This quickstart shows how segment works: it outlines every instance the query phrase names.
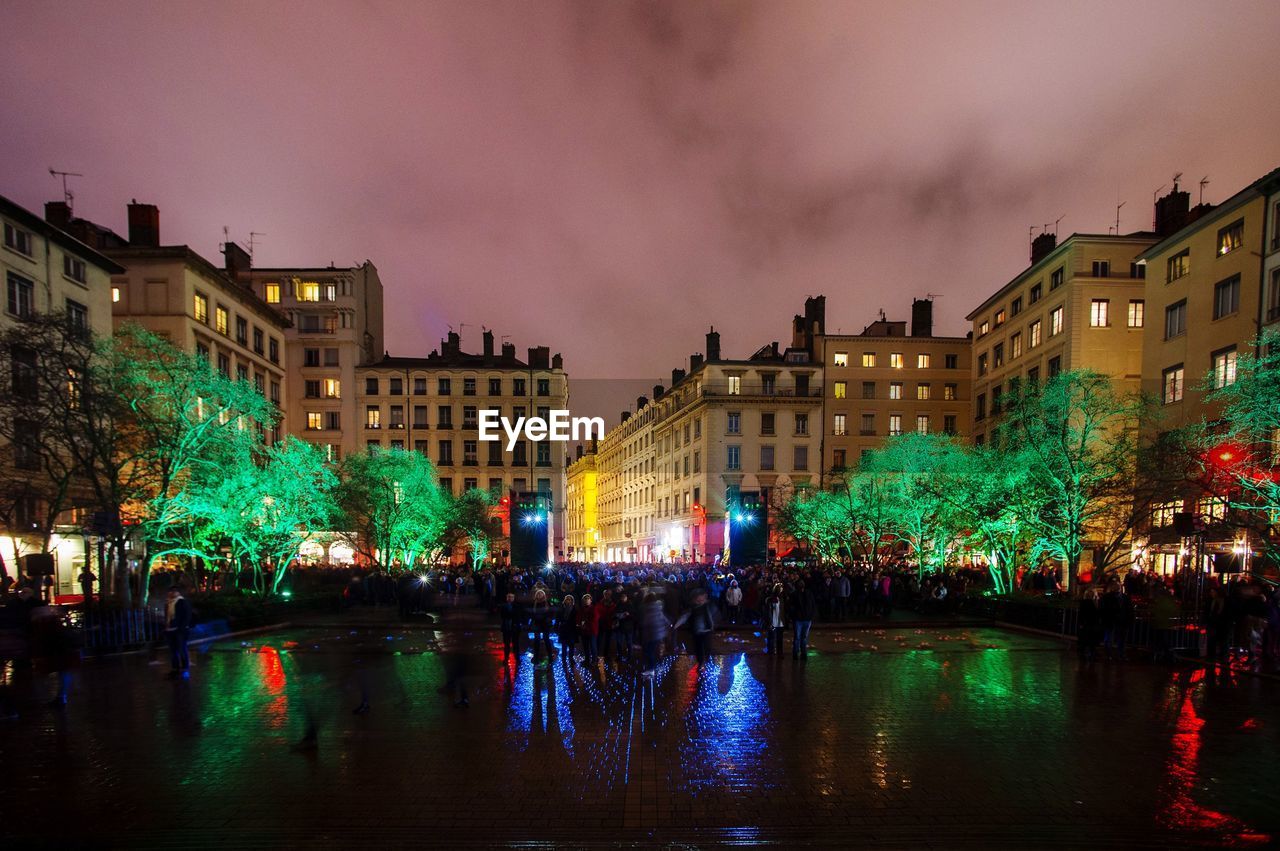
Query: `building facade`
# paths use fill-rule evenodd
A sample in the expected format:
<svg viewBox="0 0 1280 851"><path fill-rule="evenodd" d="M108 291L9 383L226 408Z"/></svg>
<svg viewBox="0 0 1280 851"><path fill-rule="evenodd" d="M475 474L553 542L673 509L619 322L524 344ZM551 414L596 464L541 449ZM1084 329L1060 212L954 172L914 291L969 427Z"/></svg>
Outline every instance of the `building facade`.
<svg viewBox="0 0 1280 851"><path fill-rule="evenodd" d="M492 409L513 423L522 417L549 417L551 410L568 410L568 379L559 354L552 356L548 347L530 348L526 360L517 359L514 345L505 344L495 353L493 333L485 330L483 351L477 355L461 351L459 335L451 332L440 348L425 357L386 357L354 369L354 395L358 417L359 450L386 448L413 450L427 455L435 463L442 487L456 495L478 488L498 494L537 492L552 496L551 538L553 553L562 554L565 546L564 493L567 443L548 440L531 441L520 437L509 452L505 436L499 441L479 440L480 412ZM303 432L324 432L332 412L320 405L303 402ZM509 518L504 518L504 537L510 537Z"/></svg>
<svg viewBox="0 0 1280 851"><path fill-rule="evenodd" d="M824 472L855 466L868 452L882 445L886 438L908 432L939 433L968 437L971 412L971 337L941 337L932 335L932 301L914 300L910 334L905 321L876 320L857 335L824 335L821 339L824 391L822 468Z"/></svg>
<svg viewBox="0 0 1280 851"><path fill-rule="evenodd" d="M1260 331L1280 318L1280 169L1257 180L1218 205L1189 206L1189 194L1177 188L1157 202L1156 219L1163 238L1144 252L1141 259L1148 266L1147 301L1150 318L1144 337L1142 389L1161 402L1161 417L1152 427L1163 431L1203 421L1212 423L1219 411L1204 399L1210 390L1235 383L1238 357L1256 353ZM1226 495L1190 483L1154 506L1148 529L1147 561L1157 570L1169 574L1185 564L1194 546L1186 524L1179 528L1178 514L1190 518L1200 537L1205 569L1211 569L1215 556L1228 559L1253 552L1247 533L1231 522ZM1231 571L1246 569L1237 562Z"/></svg>
<svg viewBox="0 0 1280 851"><path fill-rule="evenodd" d="M600 443L596 457L601 560L613 562L708 562L718 560L728 548L732 508L748 495L766 506L776 505L792 488L818 480L821 467L822 366L817 355L825 314L825 300L820 296L807 300L805 314L794 318L792 345L784 350L772 342L743 359L723 358L718 333L713 329L706 335L706 351L692 355L688 369L674 369L670 388L654 387L653 398L639 397L635 413L625 412L621 424L608 432ZM769 516L769 544L776 551L787 543L777 538Z"/></svg>
<svg viewBox="0 0 1280 851"><path fill-rule="evenodd" d="M1156 241L1154 234L1143 232L1125 235L1073 234L1059 245L1052 234L1042 234L1033 242L1031 264L965 317L972 323L972 440L976 444L997 440L1004 396L1017 381L1045 379L1067 370L1088 369L1110 377L1120 391L1138 391L1141 381L1143 342L1149 314L1145 293L1145 268L1138 256Z"/></svg>
<svg viewBox="0 0 1280 851"><path fill-rule="evenodd" d="M154 205L134 203L128 205L128 238L83 219L72 219L68 227L124 268L111 278L111 306L116 328L131 322L162 337L184 351L200 355L224 375L252 383L259 392L277 405L281 418L269 440L276 439L291 427L284 403L287 394L285 340L287 321L244 284L185 245L161 244L159 211Z"/></svg>
<svg viewBox="0 0 1280 851"><path fill-rule="evenodd" d="M321 446L332 461L364 447L356 368L379 361L385 356L383 330L383 287L377 269L370 260L358 266L315 268L251 268L248 255L234 243L227 246L227 271L254 291L257 297L287 321L285 332L285 367L290 378L284 398L288 433ZM318 415L322 427L314 427Z"/></svg>
<svg viewBox="0 0 1280 851"><path fill-rule="evenodd" d="M60 201L48 206L45 219L0 196L0 219L3 229L3 245L0 249L0 267L6 283L6 301L0 324L7 331L24 320L41 315L62 314L71 326L102 338L112 334L111 277L124 271L123 267L63 229L71 217L69 204ZM30 431L15 427L15 435L26 435L31 442L0 445L0 463L4 464L5 491L0 507L0 552L10 576L17 572L19 556L41 551L46 533L54 564L55 594L78 594L80 589L76 580L85 563L88 546L82 523L83 504L75 493L69 501L72 507L47 528L49 509L57 507L28 483L40 468L39 437L33 424ZM41 352L21 346L7 353L14 373L6 377L16 398L24 392L38 393L38 381L24 381L23 371L41 369Z"/></svg>
<svg viewBox="0 0 1280 851"><path fill-rule="evenodd" d="M565 558L571 561L592 562L601 560L598 504L599 492L594 441L585 451L580 444L577 457L567 466L565 488Z"/></svg>

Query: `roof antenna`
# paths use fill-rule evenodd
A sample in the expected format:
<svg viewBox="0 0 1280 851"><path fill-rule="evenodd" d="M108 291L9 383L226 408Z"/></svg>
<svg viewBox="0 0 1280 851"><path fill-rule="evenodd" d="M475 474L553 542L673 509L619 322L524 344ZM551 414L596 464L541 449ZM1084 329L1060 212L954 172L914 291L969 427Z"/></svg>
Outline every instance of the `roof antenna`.
<svg viewBox="0 0 1280 851"><path fill-rule="evenodd" d="M1060 221L1064 218L1066 214L1065 213L1056 218L1053 224L1054 228L1054 235L1056 239L1058 232L1058 225Z"/></svg>
<svg viewBox="0 0 1280 851"><path fill-rule="evenodd" d="M84 176L83 174L57 170L51 167L48 170L51 176L56 178L60 177L62 182L64 201L68 206L69 212L73 204L74 196L73 192L69 190L67 183L67 177L80 177Z"/></svg>
<svg viewBox="0 0 1280 851"><path fill-rule="evenodd" d="M1153 211L1157 209L1157 203L1159 199L1159 193L1164 189L1166 185L1161 185L1160 187L1153 191ZM1157 230L1158 222L1158 218L1157 213L1153 212L1153 218L1152 231Z"/></svg>
<svg viewBox="0 0 1280 851"><path fill-rule="evenodd" d="M1182 177L1183 173L1182 172L1174 173L1172 180L1173 180L1173 191L1177 192L1179 182Z"/></svg>
<svg viewBox="0 0 1280 851"><path fill-rule="evenodd" d="M262 232L249 231L248 250L251 266L252 264L255 248L257 242L256 237L265 236L266 234Z"/></svg>
<svg viewBox="0 0 1280 851"><path fill-rule="evenodd" d="M1199 182L1199 199L1198 204L1203 206L1204 191L1205 187L1210 181L1207 175Z"/></svg>
<svg viewBox="0 0 1280 851"><path fill-rule="evenodd" d="M1115 235L1120 235L1120 222L1121 220L1120 215L1121 208L1128 202L1119 202L1116 207L1116 214L1114 230Z"/></svg>

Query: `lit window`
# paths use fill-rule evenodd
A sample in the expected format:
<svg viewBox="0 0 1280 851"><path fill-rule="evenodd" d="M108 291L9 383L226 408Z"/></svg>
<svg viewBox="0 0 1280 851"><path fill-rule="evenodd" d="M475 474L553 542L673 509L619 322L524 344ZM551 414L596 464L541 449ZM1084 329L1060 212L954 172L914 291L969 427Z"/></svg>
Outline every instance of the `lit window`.
<svg viewBox="0 0 1280 851"><path fill-rule="evenodd" d="M948 383L944 385L944 400L951 401L956 400L957 386L955 383Z"/></svg>
<svg viewBox="0 0 1280 851"><path fill-rule="evenodd" d="M1063 320L1064 312L1063 307L1059 306L1051 311L1050 316L1050 328L1049 335L1054 336L1062 332L1063 328Z"/></svg>
<svg viewBox="0 0 1280 851"><path fill-rule="evenodd" d="M930 367L931 358L930 354L925 353L917 354L917 368L926 369Z"/></svg>
<svg viewBox="0 0 1280 851"><path fill-rule="evenodd" d="M1091 304L1090 327L1107 327L1109 324L1109 299L1092 299Z"/></svg>
<svg viewBox="0 0 1280 851"><path fill-rule="evenodd" d="M309 430L321 430L323 427L323 416L321 412L307 412L307 424L306 428Z"/></svg>
<svg viewBox="0 0 1280 851"><path fill-rule="evenodd" d="M890 353L890 366L893 368L902 368L904 364L903 355L902 353Z"/></svg>
<svg viewBox="0 0 1280 851"><path fill-rule="evenodd" d="M269 283L265 285L265 299L267 303L276 304L280 303L280 285L277 283Z"/></svg>
<svg viewBox="0 0 1280 851"><path fill-rule="evenodd" d="M1128 327L1133 328L1142 328L1144 325L1144 320L1145 304L1144 300L1130 300L1128 307Z"/></svg>
<svg viewBox="0 0 1280 851"><path fill-rule="evenodd" d="M924 413L916 416L916 429L919 434L925 435L929 433L930 429L930 417Z"/></svg>
<svg viewBox="0 0 1280 851"><path fill-rule="evenodd" d="M323 379L323 393L326 398L340 398L340 380L333 378Z"/></svg>
<svg viewBox="0 0 1280 851"><path fill-rule="evenodd" d="M846 414L841 413L833 414L833 435L842 436L847 433L847 419Z"/></svg>
<svg viewBox="0 0 1280 851"><path fill-rule="evenodd" d="M1167 262L1167 280L1171 282L1180 278L1188 274L1190 270L1189 255L1189 249L1184 249L1183 251L1169 258Z"/></svg>
<svg viewBox="0 0 1280 851"><path fill-rule="evenodd" d="M836 352L833 357L833 366L842 367L846 367L848 364L848 352Z"/></svg>
<svg viewBox="0 0 1280 851"><path fill-rule="evenodd" d="M1218 231L1218 256L1225 255L1241 247L1243 243L1243 220L1239 220Z"/></svg>
<svg viewBox="0 0 1280 851"><path fill-rule="evenodd" d="M889 386L889 398L892 400L900 400L902 397L902 390L903 386L902 382L891 382Z"/></svg>
<svg viewBox="0 0 1280 851"><path fill-rule="evenodd" d="M1182 364L1163 370L1162 391L1162 401L1166 404L1182 401L1184 386L1184 369Z"/></svg>
<svg viewBox="0 0 1280 851"><path fill-rule="evenodd" d="M990 332L990 326L989 322L985 320L979 324L978 335L980 337L984 336Z"/></svg>
<svg viewBox="0 0 1280 851"><path fill-rule="evenodd" d="M195 320L207 324L208 320L208 298L204 295L198 292L194 294L193 315Z"/></svg>
<svg viewBox="0 0 1280 851"><path fill-rule="evenodd" d="M298 301L305 302L320 302L320 285L316 282L298 282L296 285L296 297Z"/></svg>
<svg viewBox="0 0 1280 851"><path fill-rule="evenodd" d="M1010 358L1015 359L1022 354L1023 347L1022 334L1019 332L1011 335L1010 340Z"/></svg>
<svg viewBox="0 0 1280 851"><path fill-rule="evenodd" d="M1029 347L1032 348L1039 346L1042 340L1042 322L1036 319L1029 327Z"/></svg>
<svg viewBox="0 0 1280 851"><path fill-rule="evenodd" d="M876 367L876 354L873 352L864 352L862 356L862 367Z"/></svg>
<svg viewBox="0 0 1280 851"><path fill-rule="evenodd" d="M994 324L997 328L1004 324L1006 317L1006 313L1004 309L997 311L994 317Z"/></svg>
<svg viewBox="0 0 1280 851"><path fill-rule="evenodd" d="M226 335L229 333L229 313L225 307L220 305L216 308L215 317L215 330L219 333Z"/></svg>
<svg viewBox="0 0 1280 851"><path fill-rule="evenodd" d="M121 292L119 287L112 287L112 303L118 303L121 298Z"/></svg>
<svg viewBox="0 0 1280 851"><path fill-rule="evenodd" d="M1212 380L1214 389L1218 389L1235 383L1237 376L1237 353L1234 347L1214 353L1212 357Z"/></svg>
<svg viewBox="0 0 1280 851"><path fill-rule="evenodd" d="M889 417L889 434L892 436L897 436L902 434L902 416L899 414L891 414Z"/></svg>
<svg viewBox="0 0 1280 851"><path fill-rule="evenodd" d="M931 399L931 386L928 384L919 384L917 387L917 399L922 401Z"/></svg>
<svg viewBox="0 0 1280 851"><path fill-rule="evenodd" d="M738 376L729 376L727 380L728 382L728 395L741 395L741 378Z"/></svg>
<svg viewBox="0 0 1280 851"><path fill-rule="evenodd" d="M844 399L847 395L847 382L839 381L834 382L833 391L833 397L837 399Z"/></svg>

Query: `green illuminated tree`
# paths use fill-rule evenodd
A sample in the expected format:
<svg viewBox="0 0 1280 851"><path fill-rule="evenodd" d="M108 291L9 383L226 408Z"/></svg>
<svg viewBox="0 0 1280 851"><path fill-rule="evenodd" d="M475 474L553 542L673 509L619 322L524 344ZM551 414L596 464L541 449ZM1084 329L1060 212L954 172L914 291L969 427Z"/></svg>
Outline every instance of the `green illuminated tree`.
<svg viewBox="0 0 1280 851"><path fill-rule="evenodd" d="M1026 467L1025 502L1029 510L1023 521L1029 523L1040 546L1067 566L1069 588L1075 586L1085 541L1097 543L1106 567L1106 552L1119 557L1136 522L1142 515L1135 498L1139 453L1138 424L1153 417L1152 403L1142 396L1117 390L1108 377L1084 369L1061 373L1045 382L1023 382L1011 390L1000 432L1002 447L1010 447L1010 457Z"/></svg>
<svg viewBox="0 0 1280 851"><path fill-rule="evenodd" d="M896 539L906 544L916 560L918 573L922 575L925 569L943 570L959 536L957 511L948 493L954 486L953 480L961 465L962 448L946 435L910 433L891 438L862 463L865 474L877 476L882 484L888 528Z"/></svg>
<svg viewBox="0 0 1280 851"><path fill-rule="evenodd" d="M501 529L501 520L494 517L492 510L496 499L491 492L479 489L472 489L449 501L447 528L443 541L443 553L449 553L465 545L469 551L472 569L477 571L483 568L491 551L492 542Z"/></svg>
<svg viewBox="0 0 1280 851"><path fill-rule="evenodd" d="M393 449L351 454L342 460L336 493L342 536L365 560L385 570L397 565L411 567L421 560L434 561L445 549L451 514L451 500L440 488L434 465L422 453Z"/></svg>
<svg viewBox="0 0 1280 851"><path fill-rule="evenodd" d="M1020 561L1036 542L1033 528L1028 518L1037 507L1027 501L1029 465L1020 459L1016 447L1002 450L978 445L956 454L954 467L947 478L947 486L941 493L950 502L957 528L963 531L968 545L983 555L996 592L1002 594L1016 590L1016 576Z"/></svg>
<svg viewBox="0 0 1280 851"><path fill-rule="evenodd" d="M179 552L213 559L225 547L236 570L245 565L252 567L254 591L263 594L276 592L283 577L305 543L330 525L337 510L332 496L337 480L318 448L291 437L234 460L220 476L194 478L166 504L175 528L188 531L180 542L155 555Z"/></svg>
<svg viewBox="0 0 1280 851"><path fill-rule="evenodd" d="M809 486L796 488L778 507L778 525L780 530L797 541L806 543L819 560L827 563L839 560L841 552L848 544L852 537L848 516L841 511L841 504L837 496L829 491Z"/></svg>

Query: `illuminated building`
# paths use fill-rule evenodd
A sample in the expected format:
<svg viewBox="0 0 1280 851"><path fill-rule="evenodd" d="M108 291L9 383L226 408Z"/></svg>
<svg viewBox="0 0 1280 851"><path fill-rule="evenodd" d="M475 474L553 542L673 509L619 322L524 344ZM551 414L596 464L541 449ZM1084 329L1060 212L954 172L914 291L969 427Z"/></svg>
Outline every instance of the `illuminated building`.
<svg viewBox="0 0 1280 851"><path fill-rule="evenodd" d="M1059 245L1053 233L1043 233L1033 240L1030 265L965 317L972 323L972 439L975 444L998 441L1004 394L1012 392L1017 381L1041 381L1068 370L1089 369L1111 378L1119 391L1138 391L1145 325L1153 314L1145 299L1144 267L1138 256L1156 241L1154 234L1143 232L1125 235L1073 234Z"/></svg>
<svg viewBox="0 0 1280 851"><path fill-rule="evenodd" d="M505 343L495 352L493 332L484 331L482 353L464 353L458 333L450 332L439 349L424 357L387 356L355 368L353 393L360 437L357 449L397 448L423 452L435 463L442 486L456 494L477 488L501 494L539 493L551 495L550 539L553 553L558 556L564 549L564 482L567 442L518 439L509 452L505 433L500 441L479 441L480 411L495 410L513 423L520 417L548 416L550 411L568 408L568 379L559 354L552 355L547 347L531 347L525 360L518 359L514 345ZM504 524L504 537L510 538L510 526ZM322 431L326 421L313 419Z"/></svg>
<svg viewBox="0 0 1280 851"><path fill-rule="evenodd" d="M61 312L73 323L102 338L112 334L111 276L124 272L123 267L66 230L72 213L68 202L50 202L45 219L0 196L0 218L3 228L3 245L0 249L0 263L6 283L6 307L0 315L0 326L9 329L24 317ZM17 572L17 556L40 551L44 531L50 532L50 548L54 557L56 594L77 594L81 591L76 580L84 563L86 548L79 507L63 514L52 530L44 530L46 506L37 493L25 493L14 487L6 496L0 552L11 576ZM39 459L20 445L5 446L6 479L17 484L25 479L24 469L39 468ZM33 369L41 368L38 351L11 352L15 374L4 378L15 382L12 391L19 394L17 367L28 358ZM77 493L69 502L86 506L88 496Z"/></svg>
<svg viewBox="0 0 1280 851"><path fill-rule="evenodd" d="M592 562L600 559L600 536L598 506L599 494L595 442L585 449L579 444L576 458L568 465L565 483L565 556L568 560Z"/></svg>
<svg viewBox="0 0 1280 851"><path fill-rule="evenodd" d="M383 285L372 261L348 267L251 268L249 256L233 244L228 255L228 267L263 300L290 323L286 331L286 367L289 377L286 401L288 432L301 439L321 445L333 461L364 446L357 389L357 367L383 358Z"/></svg>
<svg viewBox="0 0 1280 851"><path fill-rule="evenodd" d="M154 332L185 351L198 354L226 376L246 381L281 408L282 420L270 440L289 430L290 424L284 401L286 396L285 333L288 323L250 289L235 280L232 272L219 268L185 245L161 244L159 213L154 205L133 202L128 205L128 239L84 219L71 219L67 227L124 267L124 271L112 277L112 311L117 327L129 322ZM237 248L229 243L228 257Z"/></svg>
<svg viewBox="0 0 1280 851"><path fill-rule="evenodd" d="M855 466L866 453L882 445L886 437L910 432L943 433L964 437L969 434L971 395L970 361L972 348L970 338L933 336L932 300L913 300L910 334L905 321L887 321L883 316L856 335L825 334L821 339L824 382L823 471Z"/></svg>
<svg viewBox="0 0 1280 851"><path fill-rule="evenodd" d="M817 480L821 462L822 367L816 355L824 319L825 299L820 296L807 300L804 316L795 316L792 345L783 350L774 341L742 359L722 358L719 333L713 329L706 335L706 351L691 356L688 369L673 369L670 388L654 387L653 398L639 397L635 412L624 412L621 422L600 441L596 459L603 560L610 561L710 561L723 555L727 539L727 514L743 499L757 500L767 513L794 487ZM768 514L761 518L773 549L780 547Z"/></svg>

